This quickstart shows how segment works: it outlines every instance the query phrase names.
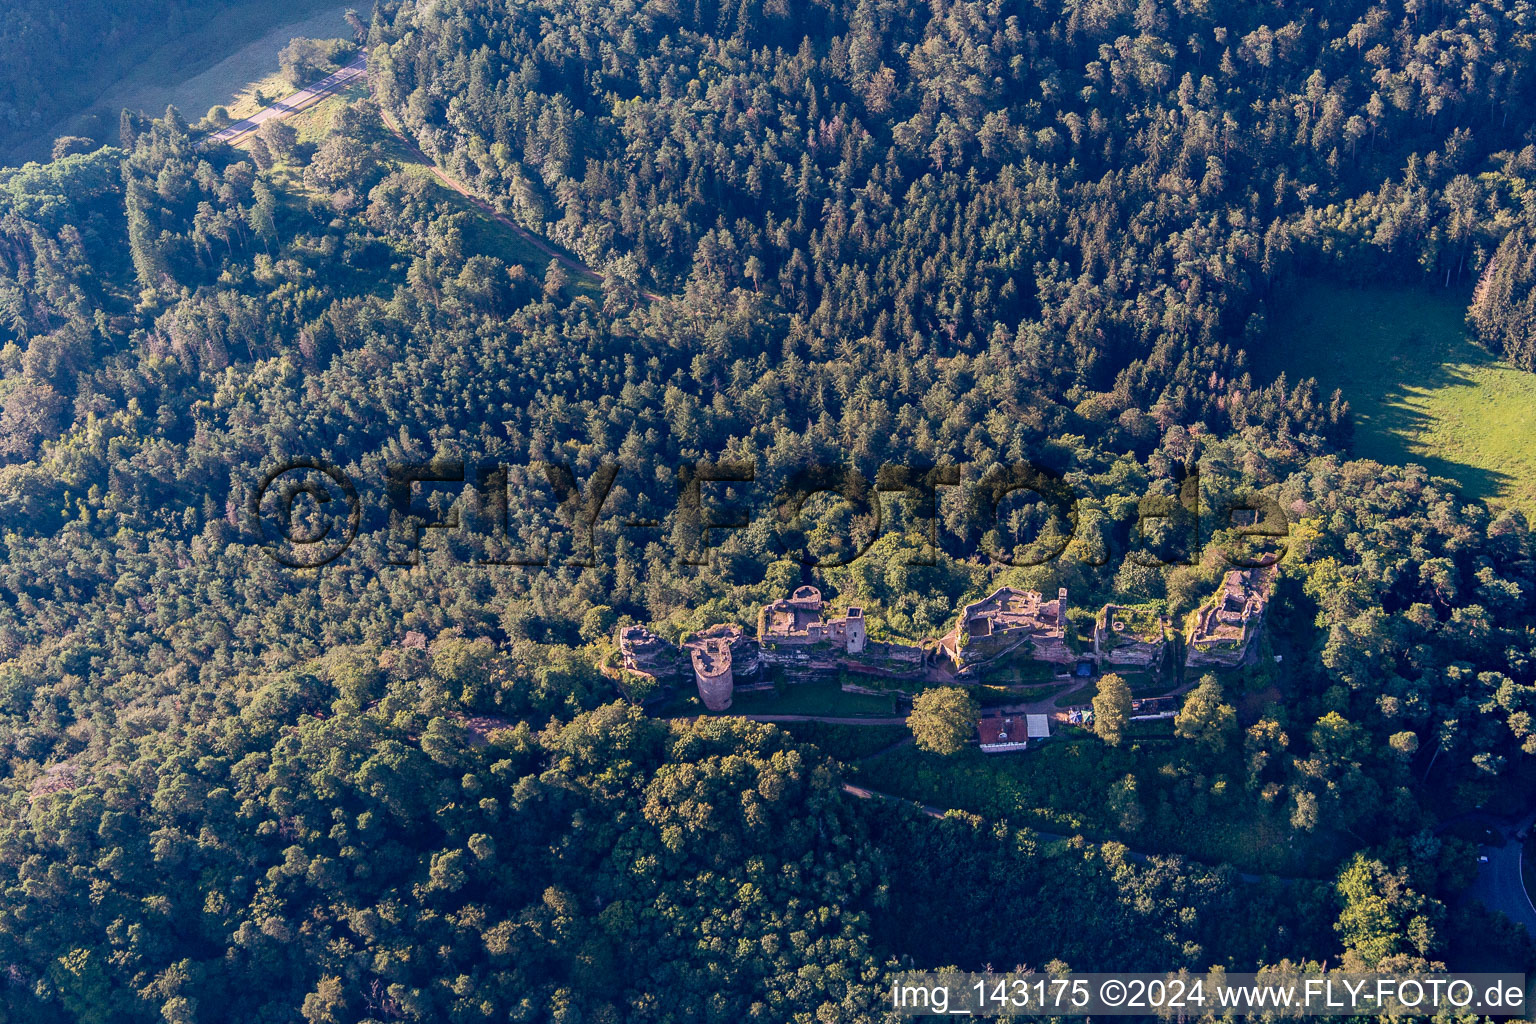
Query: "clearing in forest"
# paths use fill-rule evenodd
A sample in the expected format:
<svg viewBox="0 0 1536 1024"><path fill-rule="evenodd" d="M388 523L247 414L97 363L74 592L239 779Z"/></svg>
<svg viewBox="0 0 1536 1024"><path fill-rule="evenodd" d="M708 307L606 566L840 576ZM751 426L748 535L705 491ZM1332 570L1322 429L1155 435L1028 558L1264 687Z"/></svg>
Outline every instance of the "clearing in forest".
<svg viewBox="0 0 1536 1024"><path fill-rule="evenodd" d="M1520 509L1536 519L1536 375L1512 367L1469 339L1463 324L1468 296L1461 291L1393 286L1356 287L1306 280L1272 304L1266 341L1250 353L1255 380L1265 383L1283 371L1291 381L1315 376L1324 399L1337 387L1350 403L1357 424L1351 454L1389 464L1417 463L1460 484L1466 496Z"/></svg>

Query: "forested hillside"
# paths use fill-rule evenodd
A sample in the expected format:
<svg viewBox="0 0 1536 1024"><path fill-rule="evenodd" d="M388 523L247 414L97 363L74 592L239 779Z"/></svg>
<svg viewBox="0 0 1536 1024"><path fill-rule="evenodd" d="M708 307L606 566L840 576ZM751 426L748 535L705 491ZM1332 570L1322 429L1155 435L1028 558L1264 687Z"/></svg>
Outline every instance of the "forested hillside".
<svg viewBox="0 0 1536 1024"><path fill-rule="evenodd" d="M343 106L314 139L270 132L249 151L200 146L180 114L125 119L115 145L0 174L0 947L4 1013L25 1021L875 1020L886 973L900 967L1253 968L1285 959L1365 966L1530 967L1530 939L1462 898L1476 849L1444 826L1475 806L1528 792L1536 726L1536 542L1523 514L1470 502L1421 469L1350 460L1348 405L1307 381L1253 380L1246 363L1278 284L1305 273L1471 289L1497 250L1499 308L1523 309L1531 77L1523 12L1493 4L949 4L505 4L383 3L371 24L371 100ZM1095 780L1083 803L1114 801L1112 834L1134 848L1144 820L1244 821L1323 868L1302 879L1243 881L1234 868L1078 839L1050 845L1015 821L929 817L841 794L838 752L767 724L653 718L600 670L620 622L646 622L672 639L714 621L741 621L803 580L867 607L872 634L919 640L946 628L953 608L1004 582L1095 601L1157 601L1180 620L1213 590L1234 535L1223 511L1257 493L1289 523L1266 663L1228 682L1240 730L1155 749L1155 768ZM907 500L886 493L880 540L853 565L816 569L787 553L769 510L785 481L819 461L877 478L882 463L959 465L960 499L940 505L938 565L914 564L926 527ZM265 553L246 501L263 472L294 456L330 461L359 486L363 529L352 547L323 569L286 569ZM459 484L422 488L417 513L462 528L422 531L418 565L402 565L385 468L437 458L508 467L506 534ZM595 268L595 286L540 258L411 164L379 110L488 202ZM679 500L678 470L700 460L752 463L756 479L711 491L755 513L698 560L700 511ZM1059 473L1082 497L1074 519L1019 501L993 523L975 514L988 470L1026 459ZM582 488L610 461L621 469L590 534L542 464L564 464ZM1142 539L1137 514L1176 506L1197 466L1205 547L1154 563L1133 553L1180 551L1188 522L1172 511ZM816 551L874 523L841 508L801 531ZM1058 540L1063 556L1031 567L999 564Z"/></svg>
<svg viewBox="0 0 1536 1024"><path fill-rule="evenodd" d="M772 296L810 338L898 347L916 336L942 353L977 352L1003 330L1042 382L1106 420L1148 409L1240 427L1253 418L1240 341L1275 276L1300 267L1348 277L1467 278L1523 213L1512 182L1476 176L1492 153L1523 150L1532 74L1517 58L1531 39L1518 7L1339 3L1319 9L1248 3L1165 5L1149 1L1036 7L998 3L730 5L698 4L382 4L377 90L425 147L502 205L600 265L702 295L738 288ZM1508 175L1523 182L1529 158L1508 157Z"/></svg>

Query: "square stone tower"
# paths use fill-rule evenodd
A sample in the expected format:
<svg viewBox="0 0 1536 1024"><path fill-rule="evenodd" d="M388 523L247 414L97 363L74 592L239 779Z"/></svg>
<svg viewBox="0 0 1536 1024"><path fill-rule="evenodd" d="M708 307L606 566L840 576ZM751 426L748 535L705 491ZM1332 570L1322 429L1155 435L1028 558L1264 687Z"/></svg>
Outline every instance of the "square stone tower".
<svg viewBox="0 0 1536 1024"><path fill-rule="evenodd" d="M866 626L861 607L850 607L847 612L845 620L846 624L846 651L850 654L860 654L865 650L867 639Z"/></svg>

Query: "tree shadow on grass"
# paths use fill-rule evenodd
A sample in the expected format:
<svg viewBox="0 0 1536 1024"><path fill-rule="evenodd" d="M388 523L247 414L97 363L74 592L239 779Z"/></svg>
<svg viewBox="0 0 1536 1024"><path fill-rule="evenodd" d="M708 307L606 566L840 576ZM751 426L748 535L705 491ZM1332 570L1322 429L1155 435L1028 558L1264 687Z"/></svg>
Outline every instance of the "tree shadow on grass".
<svg viewBox="0 0 1536 1024"><path fill-rule="evenodd" d="M1422 408L1445 390L1484 385L1470 373L1497 364L1497 358L1465 337L1460 298L1388 286L1357 288L1314 281L1297 283L1276 298L1271 330L1263 347L1251 353L1258 379L1271 379L1283 369L1293 381L1314 376L1325 400L1337 387L1350 404L1355 420L1355 434L1347 455L1388 464L1422 466L1429 474L1451 480L1468 499L1507 499L1516 483L1529 484L1503 468L1475 465L1432 449L1433 437L1447 422Z"/></svg>
<svg viewBox="0 0 1536 1024"><path fill-rule="evenodd" d="M1419 438L1434 430L1441 423L1414 404L1437 392L1456 387L1475 388L1482 382L1466 371L1497 363L1493 355L1463 339L1457 344L1442 347L1454 350L1441 359L1425 358L1410 367L1411 375L1392 382L1381 390L1377 410L1370 420L1357 422L1357 437L1362 426L1368 427L1373 435L1369 458L1400 465L1419 464L1432 475L1456 481L1465 496L1485 501L1508 494L1518 479L1511 473L1487 467L1482 467L1433 453Z"/></svg>

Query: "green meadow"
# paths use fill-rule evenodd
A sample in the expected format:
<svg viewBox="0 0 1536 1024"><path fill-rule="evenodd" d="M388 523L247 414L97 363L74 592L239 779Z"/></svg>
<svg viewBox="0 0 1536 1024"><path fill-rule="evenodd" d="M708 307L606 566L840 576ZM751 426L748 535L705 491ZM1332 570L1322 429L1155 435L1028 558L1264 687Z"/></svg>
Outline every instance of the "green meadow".
<svg viewBox="0 0 1536 1024"><path fill-rule="evenodd" d="M1292 380L1315 376L1325 398L1337 387L1350 403L1357 424L1351 454L1385 463L1424 465L1431 473L1457 480L1466 496L1520 509L1536 518L1536 374L1523 373L1468 339L1463 322L1468 296L1462 291L1387 286L1355 287L1313 280L1299 284L1272 304L1267 339L1251 353L1255 380L1266 381L1283 371Z"/></svg>

